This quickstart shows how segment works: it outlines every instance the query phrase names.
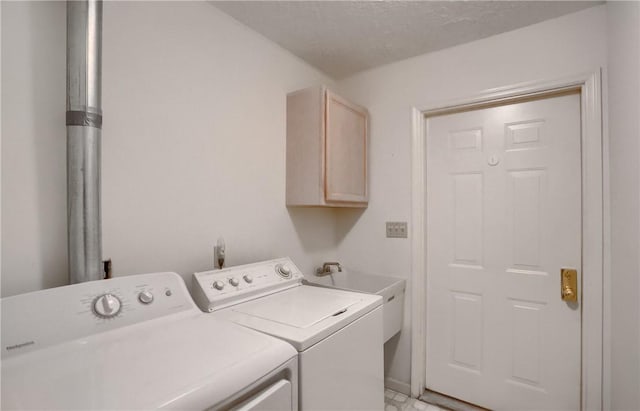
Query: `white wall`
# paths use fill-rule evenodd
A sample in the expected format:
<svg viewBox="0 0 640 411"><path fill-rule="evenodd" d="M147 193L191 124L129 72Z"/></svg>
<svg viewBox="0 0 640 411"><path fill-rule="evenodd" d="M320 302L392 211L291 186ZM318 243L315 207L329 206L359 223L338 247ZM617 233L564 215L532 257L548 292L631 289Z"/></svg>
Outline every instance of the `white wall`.
<svg viewBox="0 0 640 411"><path fill-rule="evenodd" d="M66 31L64 3L32 3L2 2L2 167L2 296L63 284L62 273L66 272L66 242L65 97Z"/></svg>
<svg viewBox="0 0 640 411"><path fill-rule="evenodd" d="M607 4L608 16L608 106L609 116L611 215L611 310L610 314L611 344L611 410L640 410L640 297L640 2L611 2Z"/></svg>
<svg viewBox="0 0 640 411"><path fill-rule="evenodd" d="M362 215L342 213L339 217L338 236L340 241L338 251L339 259L347 266L373 272L390 273L410 279L410 240L385 239L384 221L411 221L410 201L411 197L410 151L411 137L411 109L453 99L469 97L491 88L541 79L556 78L595 70L606 65L606 7L600 6L577 13L471 43L414 58L361 73L339 83L339 88L357 102L367 107L371 113L370 186L370 205ZM408 384L410 377L410 298L407 298L405 321L402 333L385 346L387 376L397 382Z"/></svg>
<svg viewBox="0 0 640 411"><path fill-rule="evenodd" d="M212 248L219 236L225 236L229 265L288 255L305 270L335 254L335 219L333 210L288 210L285 206L285 92L330 81L321 73L204 2L105 2L103 45L103 256L113 258L115 275L168 270L177 271L189 281L191 272L213 268ZM2 296L67 284L66 239L66 166L65 97L66 7L64 2L2 2Z"/></svg>

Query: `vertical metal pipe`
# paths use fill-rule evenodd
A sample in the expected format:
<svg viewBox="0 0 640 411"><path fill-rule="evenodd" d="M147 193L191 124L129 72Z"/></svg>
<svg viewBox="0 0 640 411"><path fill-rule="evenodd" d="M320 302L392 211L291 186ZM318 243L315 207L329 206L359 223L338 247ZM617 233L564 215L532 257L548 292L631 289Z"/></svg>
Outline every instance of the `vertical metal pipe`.
<svg viewBox="0 0 640 411"><path fill-rule="evenodd" d="M67 5L67 91L66 114L67 136L67 198L69 270L70 284L104 278L102 259L101 201L101 129L102 121L101 96L102 0L68 0Z"/></svg>

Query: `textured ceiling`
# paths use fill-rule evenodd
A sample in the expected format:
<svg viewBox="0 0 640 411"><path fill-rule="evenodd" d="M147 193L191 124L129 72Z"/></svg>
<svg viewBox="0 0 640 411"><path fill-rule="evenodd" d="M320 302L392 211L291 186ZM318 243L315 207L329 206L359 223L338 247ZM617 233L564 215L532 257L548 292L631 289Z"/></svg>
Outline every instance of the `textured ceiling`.
<svg viewBox="0 0 640 411"><path fill-rule="evenodd" d="M539 22L603 3L594 1L211 1L213 5L242 23L265 36L324 72L337 79L377 66L479 39Z"/></svg>

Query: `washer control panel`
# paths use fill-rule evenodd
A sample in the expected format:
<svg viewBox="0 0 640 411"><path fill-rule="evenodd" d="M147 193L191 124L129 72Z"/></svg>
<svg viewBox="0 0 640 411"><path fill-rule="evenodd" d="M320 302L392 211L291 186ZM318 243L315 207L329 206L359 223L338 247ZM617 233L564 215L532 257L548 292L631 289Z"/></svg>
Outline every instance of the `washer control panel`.
<svg viewBox="0 0 640 411"><path fill-rule="evenodd" d="M289 258L282 258L262 262L197 273L193 277L193 294L197 304L202 310L210 312L288 288L300 285L303 277L302 273Z"/></svg>
<svg viewBox="0 0 640 411"><path fill-rule="evenodd" d="M2 321L2 358L12 355L80 338L87 338L92 335L146 321L185 312L195 314L200 312L193 302L181 277L174 273L165 272L118 277L110 279L85 282L67 286L53 288L1 299Z"/></svg>

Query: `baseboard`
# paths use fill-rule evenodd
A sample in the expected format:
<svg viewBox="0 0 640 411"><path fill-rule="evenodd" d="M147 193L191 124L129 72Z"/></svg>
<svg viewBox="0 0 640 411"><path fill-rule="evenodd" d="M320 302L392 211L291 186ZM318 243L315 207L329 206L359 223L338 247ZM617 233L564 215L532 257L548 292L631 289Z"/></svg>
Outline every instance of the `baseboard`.
<svg viewBox="0 0 640 411"><path fill-rule="evenodd" d="M423 394L419 398L420 400L447 410L458 411L489 411L488 409L477 406L443 394L426 389Z"/></svg>
<svg viewBox="0 0 640 411"><path fill-rule="evenodd" d="M405 395L410 396L411 388L409 383L407 383L388 377L386 377L384 383L385 387L395 391L398 392L405 394Z"/></svg>

